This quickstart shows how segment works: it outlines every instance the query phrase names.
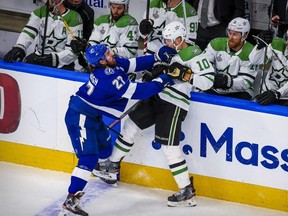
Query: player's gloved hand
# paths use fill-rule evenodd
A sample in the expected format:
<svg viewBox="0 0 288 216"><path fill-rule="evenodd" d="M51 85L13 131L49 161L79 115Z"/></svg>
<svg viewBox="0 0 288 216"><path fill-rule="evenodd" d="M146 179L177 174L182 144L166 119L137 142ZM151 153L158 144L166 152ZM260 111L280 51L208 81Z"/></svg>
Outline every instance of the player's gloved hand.
<svg viewBox="0 0 288 216"><path fill-rule="evenodd" d="M273 38L274 34L274 31L272 30L265 30L261 32L260 32L258 36L260 39L257 39L257 49L259 50L266 46L265 42L266 43L268 44L272 43ZM263 40L260 40L261 38Z"/></svg>
<svg viewBox="0 0 288 216"><path fill-rule="evenodd" d="M50 54L41 56L37 56L34 60L34 63L38 65L54 67L57 67L59 64L59 58L57 54L56 53L52 53Z"/></svg>
<svg viewBox="0 0 288 216"><path fill-rule="evenodd" d="M186 82L186 81L190 81L191 79L192 74L192 70L190 68L180 64L181 63L175 62L169 66L167 74L168 75L173 79L178 79L178 80Z"/></svg>
<svg viewBox="0 0 288 216"><path fill-rule="evenodd" d="M220 73L216 73L214 77L214 79L213 88L217 88L228 89L232 87L233 83L233 79L230 74Z"/></svg>
<svg viewBox="0 0 288 216"><path fill-rule="evenodd" d="M151 71L145 71L142 77L142 81L145 82L149 82L153 80L153 79L157 77L161 74L166 74L168 70L168 65L169 67L168 63L164 62L156 62L153 67Z"/></svg>
<svg viewBox="0 0 288 216"><path fill-rule="evenodd" d="M172 80L167 74L162 74L160 75L156 78L153 79L152 82L154 81L159 82L163 84L163 87L169 86L174 84L173 78Z"/></svg>
<svg viewBox="0 0 288 216"><path fill-rule="evenodd" d="M12 62L19 61L21 62L24 58L26 54L23 48L22 49L20 45L16 45L4 56L3 60L7 62Z"/></svg>
<svg viewBox="0 0 288 216"><path fill-rule="evenodd" d="M155 56L156 61L169 62L170 62L172 57L177 54L177 51L174 49L167 46L162 46L159 50L157 54Z"/></svg>
<svg viewBox="0 0 288 216"><path fill-rule="evenodd" d="M137 77L136 73L130 72L132 73L127 73L128 77L128 79L132 82L134 82L136 79L136 75Z"/></svg>
<svg viewBox="0 0 288 216"><path fill-rule="evenodd" d="M256 96L255 99L256 102L262 105L267 105L271 104L275 102L279 99L281 95L280 92L279 92L275 90L268 90Z"/></svg>
<svg viewBox="0 0 288 216"><path fill-rule="evenodd" d="M139 29L141 34L146 35L150 34L152 32L153 28L154 21L150 19L143 19L140 23L139 25Z"/></svg>
<svg viewBox="0 0 288 216"><path fill-rule="evenodd" d="M70 44L72 51L76 54L80 54L78 53L84 52L89 45L87 41L83 38L75 37L75 39L72 39L70 43Z"/></svg>

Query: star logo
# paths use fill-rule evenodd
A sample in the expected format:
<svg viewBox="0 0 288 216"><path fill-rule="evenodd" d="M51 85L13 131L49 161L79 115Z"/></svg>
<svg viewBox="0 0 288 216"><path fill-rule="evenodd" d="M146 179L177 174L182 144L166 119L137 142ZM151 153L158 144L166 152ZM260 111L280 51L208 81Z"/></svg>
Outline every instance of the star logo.
<svg viewBox="0 0 288 216"><path fill-rule="evenodd" d="M270 81L275 83L275 86L276 84L278 88L282 87L288 80L288 71L283 67L278 70L276 68L272 67L272 70L270 76L269 74L269 79Z"/></svg>
<svg viewBox="0 0 288 216"><path fill-rule="evenodd" d="M216 69L218 73L228 73L230 66L229 64L227 67L222 70L218 68Z"/></svg>
<svg viewBox="0 0 288 216"><path fill-rule="evenodd" d="M65 40L67 39L65 38L57 38L55 35L54 28L51 33L47 36L46 37L45 44L45 48L43 49L47 50L45 49L50 49L55 52L57 52L56 47L60 44ZM42 42L44 40L44 36L41 35Z"/></svg>
<svg viewBox="0 0 288 216"><path fill-rule="evenodd" d="M163 43L162 42L162 32L166 25L166 20L164 20L161 25L154 28L153 29L151 36L150 41L159 40L159 42Z"/></svg>
<svg viewBox="0 0 288 216"><path fill-rule="evenodd" d="M110 40L110 35L107 35L101 42L107 45L111 48L117 47L116 46L117 42L115 43L110 42L109 38Z"/></svg>

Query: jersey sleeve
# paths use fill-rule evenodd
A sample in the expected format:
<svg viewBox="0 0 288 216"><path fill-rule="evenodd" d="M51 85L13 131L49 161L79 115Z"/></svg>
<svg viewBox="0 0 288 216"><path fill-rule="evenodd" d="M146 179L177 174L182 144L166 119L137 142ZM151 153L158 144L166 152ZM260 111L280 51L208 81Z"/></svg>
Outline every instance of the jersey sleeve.
<svg viewBox="0 0 288 216"><path fill-rule="evenodd" d="M28 22L22 30L17 40L16 44L18 44L22 46L27 50L27 49L32 43L36 38L40 30L41 26L41 18L46 16L46 8L44 7L40 7L32 12Z"/></svg>
<svg viewBox="0 0 288 216"><path fill-rule="evenodd" d="M135 58L128 59L119 57L115 57L116 63L117 61L117 66L121 68L126 72L137 72L145 70L149 70L152 69L153 65L154 65L155 61L154 55L148 55L146 56L142 56Z"/></svg>
<svg viewBox="0 0 288 216"><path fill-rule="evenodd" d="M192 85L198 89L203 91L209 89L213 86L214 78L214 69L211 63L209 62L207 54L204 53L194 57L190 62L190 69L192 70L193 74L193 78Z"/></svg>

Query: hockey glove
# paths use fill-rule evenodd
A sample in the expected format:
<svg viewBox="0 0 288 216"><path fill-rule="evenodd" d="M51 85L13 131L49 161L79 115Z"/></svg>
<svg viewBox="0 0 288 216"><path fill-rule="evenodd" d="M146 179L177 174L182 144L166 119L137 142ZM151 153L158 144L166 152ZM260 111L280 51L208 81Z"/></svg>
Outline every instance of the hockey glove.
<svg viewBox="0 0 288 216"><path fill-rule="evenodd" d="M172 57L177 54L177 51L174 49L167 46L162 46L159 50L157 54L155 56L156 61L168 62L168 63L170 62Z"/></svg>
<svg viewBox="0 0 288 216"><path fill-rule="evenodd" d="M58 67L59 63L59 58L57 54L56 53L52 53L47 55L41 56L39 56L34 59L34 63L38 65L53 67Z"/></svg>
<svg viewBox="0 0 288 216"><path fill-rule="evenodd" d="M279 99L281 95L280 92L279 92L275 90L268 90L260 94L255 97L256 102L262 105L268 105L274 103Z"/></svg>
<svg viewBox="0 0 288 216"><path fill-rule="evenodd" d="M154 24L153 20L149 19L150 20L146 19L144 19L140 22L139 27L140 33L144 35L147 35L151 33L153 29L153 24Z"/></svg>
<svg viewBox="0 0 288 216"><path fill-rule="evenodd" d="M85 51L88 46L88 42L83 38L75 37L75 39L71 40L70 44L72 51L76 54L78 54Z"/></svg>
<svg viewBox="0 0 288 216"><path fill-rule="evenodd" d="M274 31L270 30L267 30L260 32L258 36L260 39L257 39L257 49L259 50L266 46L265 42L266 43L268 44L272 43L273 38L274 34ZM260 40L261 38L263 40Z"/></svg>
<svg viewBox="0 0 288 216"><path fill-rule="evenodd" d="M151 71L145 71L142 77L142 81L146 82L150 82L151 81L155 78L159 76L161 74L166 74L168 70L168 64L165 62L156 62L153 67Z"/></svg>
<svg viewBox="0 0 288 216"><path fill-rule="evenodd" d="M4 56L3 60L7 62L13 62L18 61L16 62L20 61L21 62L24 58L26 54L23 48L22 49L20 45L16 45Z"/></svg>
<svg viewBox="0 0 288 216"><path fill-rule="evenodd" d="M231 88L233 84L233 80L230 74L218 73L216 73L214 77L214 81L213 88L218 88L227 89Z"/></svg>
<svg viewBox="0 0 288 216"><path fill-rule="evenodd" d="M190 68L180 64L181 63L175 62L169 66L167 74L168 75L172 78L174 79L178 79L178 80L186 82L191 80L192 70ZM186 76L189 75L188 77Z"/></svg>
<svg viewBox="0 0 288 216"><path fill-rule="evenodd" d="M132 73L127 73L128 77L128 79L132 82L134 82L136 79L136 75L137 77L136 73L130 72Z"/></svg>

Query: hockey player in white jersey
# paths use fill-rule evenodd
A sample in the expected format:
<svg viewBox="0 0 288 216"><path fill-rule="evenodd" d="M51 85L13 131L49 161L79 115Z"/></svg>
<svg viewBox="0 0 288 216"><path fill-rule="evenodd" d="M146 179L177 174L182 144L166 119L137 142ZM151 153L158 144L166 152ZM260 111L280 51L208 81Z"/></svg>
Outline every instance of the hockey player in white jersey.
<svg viewBox="0 0 288 216"><path fill-rule="evenodd" d="M74 61L79 57L71 51L70 42L72 38L71 32L76 37L81 37L83 28L81 16L76 12L66 8L63 4L63 0L49 0L49 11L47 15L47 7L43 6L33 11L28 22L21 32L15 45L4 57L4 61L10 62L21 61L28 63L52 67L74 70ZM34 52L26 57L27 48L37 39L38 41ZM68 30L64 23L65 21L69 29ZM43 40L45 43L43 46Z"/></svg>
<svg viewBox="0 0 288 216"><path fill-rule="evenodd" d="M229 37L222 37L214 39L208 45L204 52L210 62L212 62L215 69L215 76L213 88L209 89L206 93L221 95L243 99L250 100L254 92L253 85L257 72L249 60L251 51L252 51L254 46L248 42L246 40L250 30L250 26L249 21L243 18L238 17L235 18L229 23L227 33Z"/></svg>
<svg viewBox="0 0 288 216"><path fill-rule="evenodd" d="M121 68L116 66L116 62L114 56L104 44L89 47L86 52L86 58L89 64L96 68L90 75L89 81L81 86L75 95L71 96L68 109L65 116L65 121L70 138L76 155L78 159L78 164L74 169L72 173L70 185L68 189L68 195L63 205L63 209L59 215L66 216L71 214L82 215L89 215L79 205L80 199L84 194L83 190L89 179L92 171L96 165L100 156L106 158L110 156L112 149L111 139L108 130L101 118L103 114L113 117L119 117L125 109L129 99L146 99L162 91L166 85L173 84L173 80L167 75L163 74L149 82L145 83L134 83L130 82L126 73L130 71L139 71L151 68L155 61L154 56L145 56L132 59L121 59Z"/></svg>
<svg viewBox="0 0 288 216"><path fill-rule="evenodd" d="M255 101L263 105L275 104L279 105L288 106L288 51L288 31L283 38L273 38L273 32L267 30L261 32L257 41L257 49L252 50L259 56L261 56L260 63L263 64L270 62L268 70L266 74L264 73L263 81L260 87L261 92L255 96ZM265 58L266 62L263 62ZM267 49L265 53L265 48Z"/></svg>
<svg viewBox="0 0 288 216"><path fill-rule="evenodd" d="M180 143L181 126L188 112L190 103L190 94L192 89L197 90L203 90L211 88L213 84L214 69L204 56L198 56L201 52L200 48L194 45L190 45L185 41L186 35L186 30L183 24L177 20L167 25L162 32L166 45L177 50L177 54L172 58L170 66L165 69L170 76L174 78L175 84L166 88L158 94L146 100L140 102L136 109L129 113L129 117L125 121L121 131L121 136L118 137L115 143L111 157L106 161L107 177L112 184L112 177L116 182L116 175L120 170L120 163L123 158L130 151L134 144L134 140L137 133L155 124L155 141L161 144L161 149L167 160L172 174L179 188L179 191L168 197L168 206L195 206L196 203L194 199L195 191L193 184L193 178L189 180L189 174L186 162L181 152ZM105 169L102 173L104 175Z"/></svg>
<svg viewBox="0 0 288 216"><path fill-rule="evenodd" d="M94 29L88 41L89 45L93 45L102 43L109 47L114 54L125 58L132 58L137 56L138 44L139 33L138 32L138 23L136 19L128 13L129 4L129 0L109 0L110 11L111 10L110 14L103 15L95 19L94 24ZM72 45L72 49L77 52L85 51L88 44L83 40L78 38L77 40L73 40Z"/></svg>
<svg viewBox="0 0 288 216"><path fill-rule="evenodd" d="M157 53L160 48L165 45L162 39L162 32L165 27L170 23L174 21L179 21L184 24L187 30L187 34L186 39L187 43L194 44L193 39L196 39L197 33L198 18L196 10L189 4L185 2L185 5L181 4L185 1L179 0L151 0L150 4L149 15L148 21L146 15L147 11L144 12L143 19L139 25L140 35L143 39L147 37L147 53L154 54L152 53Z"/></svg>

